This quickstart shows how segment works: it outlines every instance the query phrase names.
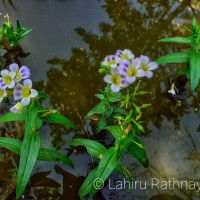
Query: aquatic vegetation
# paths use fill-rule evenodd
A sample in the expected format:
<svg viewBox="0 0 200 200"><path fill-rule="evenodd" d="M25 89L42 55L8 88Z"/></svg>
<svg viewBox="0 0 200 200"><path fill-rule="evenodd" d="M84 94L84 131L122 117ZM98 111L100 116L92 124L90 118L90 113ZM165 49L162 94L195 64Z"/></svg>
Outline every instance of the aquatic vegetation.
<svg viewBox="0 0 200 200"><path fill-rule="evenodd" d="M192 24L192 28L190 31L189 29L185 27L189 32L191 35L188 37L177 37L165 38L158 41L161 42L169 42L182 43L190 45L191 47L187 49L187 51L183 52L179 52L171 53L160 57L155 61L160 64L171 63L185 63L187 67L178 73L186 75L190 80L190 87L192 91L194 91L198 85L200 78L200 72L199 68L200 58L200 26L197 25L197 21L194 17ZM175 93L170 90L170 93Z"/></svg>
<svg viewBox="0 0 200 200"><path fill-rule="evenodd" d="M7 22L3 22L2 26L0 28L0 46L2 49L2 46L7 49L13 48L14 47L18 45L20 40L26 36L32 29L30 28L21 27L20 23L17 19L16 24L16 31L14 28L11 22L10 23L10 18L8 14L3 17L6 18L7 18Z"/></svg>
<svg viewBox="0 0 200 200"><path fill-rule="evenodd" d="M97 122L94 132L99 133L104 130L111 133L113 137L113 144L107 149L105 146L98 142L87 139L79 138L74 139L69 143L73 146L77 146L81 145L85 146L89 154L98 160L98 166L91 170L84 182L79 191L79 196L82 197L86 195L93 196L98 190L102 188L104 183L111 173L115 171L125 176L131 183L131 174L129 170L121 164L121 158L124 153L128 152L142 163L144 167L147 167L149 162L143 144L136 135L144 131L141 118L142 116L142 110L151 105L149 103L141 105L136 104L138 97L147 94L148 92L140 90L140 80L135 86L131 85L136 81L137 77L145 77L145 69L152 70L157 69L157 65L154 61L149 63L149 58L145 56L141 56L140 58L134 58L133 53L129 50L123 50L125 51L118 50L116 55L107 56L101 64L100 70L98 71L104 75L104 81L108 84L104 90L100 90L100 94L96 94L96 97L100 99L100 103L90 110L86 117ZM141 68L143 64L147 68ZM152 77L152 73L149 77L148 78Z"/></svg>
<svg viewBox="0 0 200 200"><path fill-rule="evenodd" d="M128 87L129 85L134 83L135 82L137 77L145 77L150 78L154 75L153 74L152 70L155 70L158 66L156 62L149 62L149 58L146 56L142 55L138 58L135 58L134 54L133 54L130 50L126 49L122 51L118 49L116 53L117 54L113 55L106 56L104 60L101 64L101 68L99 70L100 73L105 74L104 79L105 83L111 84L111 88L112 92L119 92L120 89Z"/></svg>
<svg viewBox="0 0 200 200"><path fill-rule="evenodd" d="M24 66L20 67L15 63L14 63L9 66L10 71L6 69L2 70L1 73L2 77L0 79L0 101L3 101L4 98L14 98L15 101L22 100L16 103L10 110L12 112L9 112L0 118L0 123L15 121L24 121L25 125L25 128L23 141L13 138L4 137L0 137L0 146L8 149L19 155L20 157L17 179L16 198L19 199L23 193L24 190L30 178L35 162L38 160L52 161L64 163L72 168L74 167L72 161L63 154L53 150L40 147L40 129L44 123L54 123L63 124L71 128L75 128L74 124L67 118L61 115L55 110L44 108L40 105L40 99L49 97L47 95L32 89L32 83L31 79L26 79L30 77L30 71L28 67ZM23 81L23 85L18 81Z"/></svg>

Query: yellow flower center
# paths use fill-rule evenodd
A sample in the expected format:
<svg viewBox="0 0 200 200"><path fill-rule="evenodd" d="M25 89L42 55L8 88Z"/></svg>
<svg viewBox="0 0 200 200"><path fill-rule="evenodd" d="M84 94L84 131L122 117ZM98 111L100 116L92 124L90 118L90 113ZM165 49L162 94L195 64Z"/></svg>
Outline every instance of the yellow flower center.
<svg viewBox="0 0 200 200"><path fill-rule="evenodd" d="M22 89L21 93L23 98L27 98L30 97L31 93L31 88L27 87L29 86L24 86Z"/></svg>
<svg viewBox="0 0 200 200"><path fill-rule="evenodd" d="M128 58L129 58L127 54L122 54L121 59L124 60L128 60Z"/></svg>
<svg viewBox="0 0 200 200"><path fill-rule="evenodd" d="M131 77L134 76L138 75L137 74L137 69L135 67L129 66L131 67L128 67L127 71L127 75Z"/></svg>
<svg viewBox="0 0 200 200"><path fill-rule="evenodd" d="M111 78L111 83L115 85L118 85L118 87L121 83L121 78L120 74L113 74Z"/></svg>
<svg viewBox="0 0 200 200"><path fill-rule="evenodd" d="M113 65L117 63L116 62L115 60L112 60L108 62L109 65Z"/></svg>
<svg viewBox="0 0 200 200"><path fill-rule="evenodd" d="M6 75L4 78L4 81L6 85L9 85L11 83L12 79L10 75Z"/></svg>
<svg viewBox="0 0 200 200"><path fill-rule="evenodd" d="M0 90L0 97L3 97L4 94L4 90Z"/></svg>
<svg viewBox="0 0 200 200"><path fill-rule="evenodd" d="M19 72L16 72L16 74L15 79L20 80L22 76L21 75Z"/></svg>
<svg viewBox="0 0 200 200"><path fill-rule="evenodd" d="M145 72L149 71L149 66L143 63L141 66L141 70L142 68Z"/></svg>

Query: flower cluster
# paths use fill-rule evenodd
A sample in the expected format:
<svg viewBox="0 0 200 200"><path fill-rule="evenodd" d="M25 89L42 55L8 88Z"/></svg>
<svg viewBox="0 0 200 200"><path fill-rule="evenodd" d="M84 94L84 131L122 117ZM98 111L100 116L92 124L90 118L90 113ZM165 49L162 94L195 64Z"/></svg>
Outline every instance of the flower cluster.
<svg viewBox="0 0 200 200"><path fill-rule="evenodd" d="M21 112L21 111L25 105L26 106L30 104L30 100L31 98L35 98L38 94L38 92L34 89L32 89L32 81L29 79L30 75L30 71L28 67L24 66L23 66L19 68L18 64L14 63L10 65L9 66L9 70L5 69L0 72L1 75L0 80L0 103L2 102L3 98L9 96L8 93L12 93L10 92L11 90L15 101L20 100L17 104L10 109L13 113ZM19 82L23 80L23 85Z"/></svg>
<svg viewBox="0 0 200 200"><path fill-rule="evenodd" d="M127 49L123 50L117 50L116 54L114 55L107 55L102 63L102 66L104 66L108 68L110 73L104 76L104 81L109 84L111 84L111 89L114 93L119 91L120 89L128 87L129 85L134 83L135 82L137 77L145 77L150 78L154 75L153 74L152 70L155 70L158 66L156 62L150 62L149 58L146 56L142 55L138 58L135 58L134 54L129 50Z"/></svg>

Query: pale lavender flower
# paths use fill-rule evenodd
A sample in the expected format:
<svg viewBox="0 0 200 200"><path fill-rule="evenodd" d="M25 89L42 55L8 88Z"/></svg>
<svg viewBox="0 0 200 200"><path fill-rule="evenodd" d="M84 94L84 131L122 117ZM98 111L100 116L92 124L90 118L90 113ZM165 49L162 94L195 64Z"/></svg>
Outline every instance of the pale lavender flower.
<svg viewBox="0 0 200 200"><path fill-rule="evenodd" d="M131 84L135 82L137 76L138 77L144 77L145 74L144 74L143 70L140 69L141 62L139 58L135 58L137 59L134 59L130 62L126 60L127 61L121 61L119 65L119 69L118 69L120 74L126 77L125 79L128 84Z"/></svg>
<svg viewBox="0 0 200 200"><path fill-rule="evenodd" d="M149 62L149 58L147 56L141 55L140 58L141 64L141 68L143 71L145 75L144 76L148 77L146 78L150 78L154 75L153 74L152 70L154 70L158 68L158 64L155 62Z"/></svg>
<svg viewBox="0 0 200 200"><path fill-rule="evenodd" d="M129 86L128 85L124 79L124 76L120 74L119 74L117 69L112 69L111 72L111 74L104 76L104 81L109 84L111 84L111 88L112 92L116 93L117 92L122 88L125 87Z"/></svg>
<svg viewBox="0 0 200 200"><path fill-rule="evenodd" d="M11 112L16 113L21 113L22 109L23 111L24 105L20 102L19 101L16 105L11 108L10 109Z"/></svg>
<svg viewBox="0 0 200 200"><path fill-rule="evenodd" d="M134 59L135 56L134 55L130 50L126 49L125 50L121 51L123 50L117 50L116 55L122 60L129 60Z"/></svg>
<svg viewBox="0 0 200 200"><path fill-rule="evenodd" d="M32 89L32 81L30 79L26 79L23 83L23 85L19 83L17 83L16 87L14 89L14 99L17 100L21 99L21 102L23 106L26 106L30 104L30 98L35 98L38 94L38 92L34 89Z"/></svg>
<svg viewBox="0 0 200 200"><path fill-rule="evenodd" d="M2 102L3 98L7 96L7 94L6 90L0 90L0 104Z"/></svg>
<svg viewBox="0 0 200 200"><path fill-rule="evenodd" d="M30 77L30 69L28 67L24 66L22 66L19 70L19 68L18 64L14 63L9 66L10 70L16 73L15 78L14 76L14 80L15 82L19 82L23 79L26 79Z"/></svg>
<svg viewBox="0 0 200 200"><path fill-rule="evenodd" d="M2 70L1 73L2 78L1 76L0 78L0 89L2 90L6 90L4 89L9 88L11 89L15 87L14 76L15 78L16 72L9 72L9 71L5 69L6 70Z"/></svg>
<svg viewBox="0 0 200 200"><path fill-rule="evenodd" d="M105 57L103 63L102 61L102 65L107 66L112 68L116 68L120 60L120 58L118 56L114 55L109 55Z"/></svg>

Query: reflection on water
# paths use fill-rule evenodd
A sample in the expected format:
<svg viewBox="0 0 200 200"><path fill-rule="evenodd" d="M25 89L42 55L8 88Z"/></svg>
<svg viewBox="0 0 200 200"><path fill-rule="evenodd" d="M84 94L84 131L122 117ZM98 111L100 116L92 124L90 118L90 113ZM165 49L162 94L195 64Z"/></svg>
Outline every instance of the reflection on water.
<svg viewBox="0 0 200 200"><path fill-rule="evenodd" d="M37 87L50 95L50 104L72 120L78 127L77 134L72 133L66 138L68 131L64 127L56 126L51 127L51 139L55 147L68 152L75 164L76 168L75 172L70 172L62 165L49 165L50 175L56 181L47 178L47 172L35 180L43 179L43 186L53 187L55 190L43 190L48 197L41 194L40 190L33 189L35 197L39 199L65 198L78 199L77 191L89 169L91 164L91 158L83 152L65 145L67 140L80 134L83 138L89 136L83 135L85 124L84 117L91 107L98 103L94 95L105 86L98 71L100 61L106 56L119 49L131 49L136 56L142 54L150 56L152 60L167 52L178 51L186 49L186 45L162 44L155 42L162 37L176 35L187 36L187 31L180 27L180 23L189 24L193 16L199 14L198 3L188 0L178 1L131 0L133 1L121 0L90 1L86 0L62 1L36 1L32 0L28 1L21 0L16 2L13 1L16 11L7 3L1 12L10 10L12 16L18 17L22 23L34 28L34 33L29 37L22 44L26 51L31 53L29 57L19 60L24 64L35 67L33 74L35 80L41 80L47 70L47 80L38 82ZM198 199L199 193L195 190L187 190L187 188L161 189L151 189L150 179L155 178L162 180L174 179L179 180L198 181L199 167L200 136L197 130L199 123L199 91L189 96L186 100L181 102L171 98L167 92L170 86L170 78L176 75L177 69L185 67L180 65L159 66L152 80L143 79L141 88L152 92L140 100L139 104L152 102L152 107L143 113L147 134L143 139L150 161L150 167L145 169L128 154L123 159L123 163L131 169L134 181L147 181L149 184L146 190L135 189L129 193L125 190L108 190L109 184L93 198L96 199L109 199L123 200L136 199L194 199ZM113 182L123 178L118 175L114 174L110 177ZM63 191L57 190L61 176L62 178ZM69 59L70 49L72 54ZM75 32L71 31L75 28Z"/></svg>

